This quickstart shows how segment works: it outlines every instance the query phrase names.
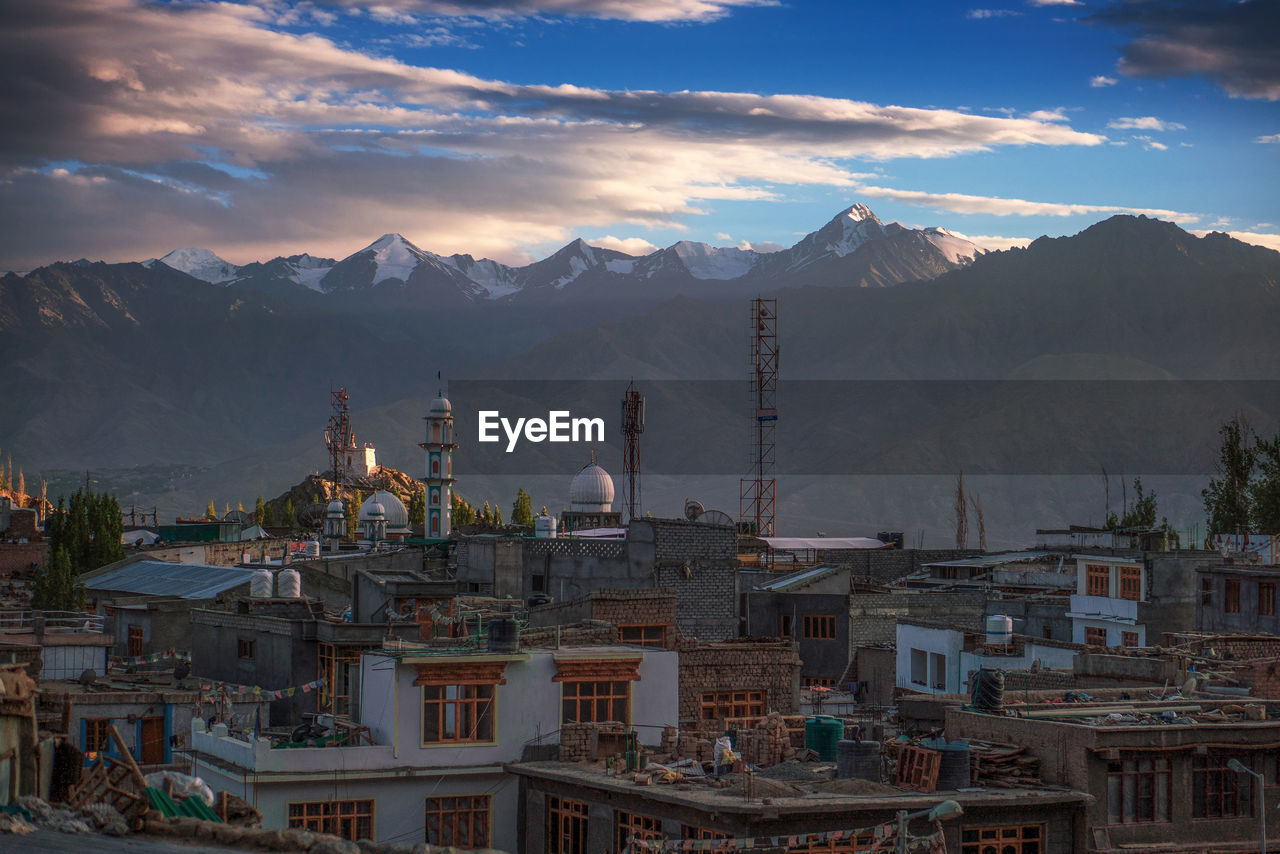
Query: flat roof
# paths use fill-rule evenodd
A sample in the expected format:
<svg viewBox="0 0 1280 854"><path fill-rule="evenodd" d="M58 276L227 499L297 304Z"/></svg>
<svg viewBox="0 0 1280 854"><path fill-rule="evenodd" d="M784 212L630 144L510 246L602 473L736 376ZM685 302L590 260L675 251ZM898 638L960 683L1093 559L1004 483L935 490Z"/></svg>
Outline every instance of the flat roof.
<svg viewBox="0 0 1280 854"><path fill-rule="evenodd" d="M255 569L249 567L180 563L152 560L142 560L111 569L85 580L85 587L90 590L120 591L147 595L189 599L206 599L249 582Z"/></svg>

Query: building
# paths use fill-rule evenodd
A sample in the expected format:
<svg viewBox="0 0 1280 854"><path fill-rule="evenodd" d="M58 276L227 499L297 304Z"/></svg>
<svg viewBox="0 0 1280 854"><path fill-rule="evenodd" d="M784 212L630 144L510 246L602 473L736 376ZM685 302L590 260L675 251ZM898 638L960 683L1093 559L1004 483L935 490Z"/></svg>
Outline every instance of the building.
<svg viewBox="0 0 1280 854"><path fill-rule="evenodd" d="M1280 582L1280 565L1245 565L1226 563L1197 569L1200 594L1196 611L1196 628L1205 632L1280 634L1280 618L1277 614L1277 586Z"/></svg>
<svg viewBox="0 0 1280 854"><path fill-rule="evenodd" d="M520 760L526 748L577 722L613 720L653 739L676 721L676 652L642 647L581 647L504 652L402 644L364 654L361 663L359 715L342 746L273 745L268 739L235 738L222 727L193 726L191 752L195 772L216 791L229 791L255 803L267 828L299 827L336 833L344 838L518 850L521 834L517 780L504 770L505 764Z"/></svg>
<svg viewBox="0 0 1280 854"><path fill-rule="evenodd" d="M1027 704L1016 718L953 706L944 713L948 738L973 739L1020 745L1040 760L1040 772L1045 782L1066 786L1093 796L1086 808L1090 842L1076 851L1225 852L1258 850L1259 820L1253 778L1228 766L1233 759L1264 775L1266 808L1278 802L1275 744L1280 743L1280 704L1254 701L1248 705L1200 698L1169 702L1128 700L1115 704L1091 703L1080 706Z"/></svg>
<svg viewBox="0 0 1280 854"><path fill-rule="evenodd" d="M668 588L649 588L627 589L604 588L591 591L588 595L568 602L541 605L530 609L528 617L530 627L562 626L591 621L610 623L617 627L620 642L673 649L677 641L676 620L676 591Z"/></svg>
<svg viewBox="0 0 1280 854"><path fill-rule="evenodd" d="M727 718L758 717L770 713L793 714L799 710L799 696L801 661L792 642L785 641L739 638L718 642L681 641L677 646L679 653L679 720L683 727L700 727L704 722L722 726Z"/></svg>
<svg viewBox="0 0 1280 854"><path fill-rule="evenodd" d="M358 513L358 522L362 540L368 543L376 543L386 541L402 541L412 535L407 508L395 494L387 490L376 490L360 507Z"/></svg>
<svg viewBox="0 0 1280 854"><path fill-rule="evenodd" d="M453 419L450 402L441 393L432 402L426 417L426 440L421 446L426 453L425 486L425 536L429 538L449 538L452 533L452 496L455 479L452 474L452 455L457 446L453 439Z"/></svg>
<svg viewBox="0 0 1280 854"><path fill-rule="evenodd" d="M570 507L562 512L559 524L560 530L566 533L580 531L621 528L621 513L610 508L615 494L614 483L608 472L596 463L593 451L589 462L572 479L569 490Z"/></svg>
<svg viewBox="0 0 1280 854"><path fill-rule="evenodd" d="M959 694L969 692L972 673L983 668L1002 670L1071 669L1075 655L1085 649L1083 645L1016 634L995 638L984 633L963 631L944 624L904 619L898 621L896 647L896 686L902 690L920 693Z"/></svg>
<svg viewBox="0 0 1280 854"><path fill-rule="evenodd" d="M744 633L754 637L773 637L796 642L802 663L801 681L803 685L835 686L847 670L850 650L850 572L847 567L818 566L792 573L757 585L743 594Z"/></svg>
<svg viewBox="0 0 1280 854"><path fill-rule="evenodd" d="M44 680L79 679L87 670L99 675L106 674L115 638L107 631L104 618L96 614L84 613L24 611L0 611L0 660L7 659L11 663L22 663L32 677Z"/></svg>

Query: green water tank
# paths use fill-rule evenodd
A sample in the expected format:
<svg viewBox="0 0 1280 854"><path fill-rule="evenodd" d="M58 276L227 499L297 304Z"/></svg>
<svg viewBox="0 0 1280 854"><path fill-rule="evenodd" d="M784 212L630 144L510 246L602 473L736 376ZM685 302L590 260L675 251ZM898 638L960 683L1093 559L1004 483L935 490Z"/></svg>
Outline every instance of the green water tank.
<svg viewBox="0 0 1280 854"><path fill-rule="evenodd" d="M805 747L815 751L821 761L836 761L839 741L844 737L844 722L838 718L823 715L806 718L805 731Z"/></svg>

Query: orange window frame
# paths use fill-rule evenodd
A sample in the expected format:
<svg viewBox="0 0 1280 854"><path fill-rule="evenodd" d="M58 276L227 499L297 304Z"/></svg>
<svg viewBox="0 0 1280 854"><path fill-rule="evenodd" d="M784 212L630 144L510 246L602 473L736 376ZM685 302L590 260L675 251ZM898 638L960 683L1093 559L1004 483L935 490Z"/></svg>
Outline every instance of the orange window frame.
<svg viewBox="0 0 1280 854"><path fill-rule="evenodd" d="M492 797L487 794L440 797L427 797L425 804L426 841L427 845L448 846L464 849L486 848L490 846Z"/></svg>
<svg viewBox="0 0 1280 854"><path fill-rule="evenodd" d="M288 804L287 828L298 828L320 833L328 833L353 842L363 838L374 839L374 800L292 802Z"/></svg>

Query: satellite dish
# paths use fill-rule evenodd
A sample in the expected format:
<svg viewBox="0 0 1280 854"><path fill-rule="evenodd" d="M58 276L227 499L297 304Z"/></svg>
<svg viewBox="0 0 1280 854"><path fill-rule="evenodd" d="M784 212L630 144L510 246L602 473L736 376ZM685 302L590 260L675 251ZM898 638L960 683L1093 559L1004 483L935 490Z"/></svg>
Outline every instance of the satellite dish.
<svg viewBox="0 0 1280 854"><path fill-rule="evenodd" d="M691 499L687 499L685 505L685 518L689 521L696 521L706 512L704 507L700 502Z"/></svg>
<svg viewBox="0 0 1280 854"><path fill-rule="evenodd" d="M713 509L704 511L698 518L697 521L708 524L733 527L736 524L732 517L721 511Z"/></svg>
<svg viewBox="0 0 1280 854"><path fill-rule="evenodd" d="M80 684L87 687L95 683L98 677L96 673L92 668L83 670L79 677Z"/></svg>

